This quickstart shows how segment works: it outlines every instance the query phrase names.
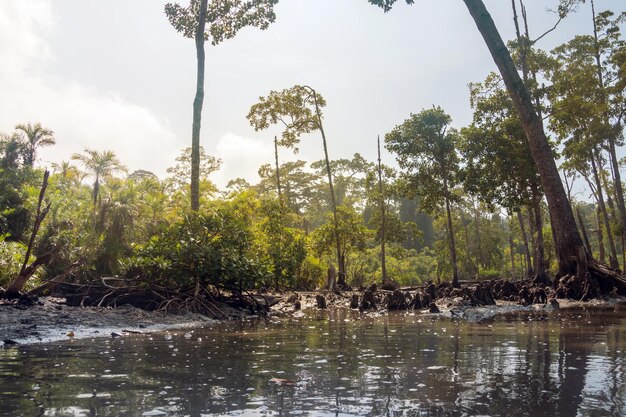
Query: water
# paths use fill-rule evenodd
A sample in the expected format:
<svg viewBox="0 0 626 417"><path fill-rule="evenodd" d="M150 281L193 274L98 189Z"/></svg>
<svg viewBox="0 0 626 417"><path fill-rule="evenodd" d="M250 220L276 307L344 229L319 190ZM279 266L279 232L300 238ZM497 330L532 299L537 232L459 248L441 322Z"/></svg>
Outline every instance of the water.
<svg viewBox="0 0 626 417"><path fill-rule="evenodd" d="M469 323L410 313L364 318L353 312L339 312L299 318L222 324L209 328L160 334L72 341L0 350L0 415L13 416L350 416L575 416L626 415L625 353L626 349L626 310L556 312L547 320L540 315L502 317L487 323Z"/></svg>

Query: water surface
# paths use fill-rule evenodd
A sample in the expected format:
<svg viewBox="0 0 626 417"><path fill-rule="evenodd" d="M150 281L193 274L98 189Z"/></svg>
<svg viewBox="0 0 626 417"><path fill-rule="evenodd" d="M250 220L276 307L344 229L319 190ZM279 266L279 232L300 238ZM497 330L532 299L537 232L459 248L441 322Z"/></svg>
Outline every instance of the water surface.
<svg viewBox="0 0 626 417"><path fill-rule="evenodd" d="M470 323L411 313L401 313L375 317L362 317L356 312L331 312L306 317L226 323L207 328L159 334L71 341L0 350L0 415L13 416L369 416L509 416L520 415L547 416L597 416L626 414L625 356L626 344L626 310L556 312L548 319L538 314L501 317L487 323Z"/></svg>

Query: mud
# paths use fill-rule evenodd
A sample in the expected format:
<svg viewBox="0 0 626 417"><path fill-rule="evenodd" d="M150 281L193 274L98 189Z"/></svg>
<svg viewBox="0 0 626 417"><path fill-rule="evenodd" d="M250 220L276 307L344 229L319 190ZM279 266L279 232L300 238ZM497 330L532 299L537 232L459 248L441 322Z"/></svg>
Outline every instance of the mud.
<svg viewBox="0 0 626 417"><path fill-rule="evenodd" d="M176 314L157 312L149 312L130 306L122 306L117 308L87 307L83 308L66 306L64 299L52 298L41 298L35 304L28 306L5 302L0 304L0 345L26 344L64 340L71 338L111 337L114 332L117 336L132 332L148 333L172 329L198 327L209 324L216 321L198 314Z"/></svg>

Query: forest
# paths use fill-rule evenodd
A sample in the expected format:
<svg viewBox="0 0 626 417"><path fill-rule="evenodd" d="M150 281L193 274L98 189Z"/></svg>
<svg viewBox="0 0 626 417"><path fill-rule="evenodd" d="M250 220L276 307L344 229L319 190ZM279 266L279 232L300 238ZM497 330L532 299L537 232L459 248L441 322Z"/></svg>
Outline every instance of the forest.
<svg viewBox="0 0 626 417"><path fill-rule="evenodd" d="M367 160L356 152L352 158L334 159L326 147L337 139L324 130L325 98L310 85L276 86L241 115L261 134L272 126L283 132L274 138L275 158L257 168L260 179L255 185L237 177L220 190L210 178L220 167L222 160L206 153L200 143L200 123L204 93L204 43L217 45L247 25L265 29L276 19L273 8L277 1L232 1L223 11L218 1L194 0L189 7L168 3L164 13L178 34L195 40L198 62L192 144L173 157L164 179L146 170L129 171L114 149L87 149L47 168L38 162L40 149L56 144L54 128L35 121L16 120L15 129L0 136L0 284L10 296L54 282L85 283L113 276L140 289L163 288L178 292L268 290L312 290L318 288L363 288L375 283L395 287L450 281L454 284L501 279L547 284L567 274L566 239L563 223L570 220L588 259L617 276L626 265L626 207L621 176L626 110L626 45L622 30L626 14L596 9L593 2L561 1L558 11L559 22L582 7L594 8L590 30L549 51L540 49L538 43L551 29L536 39L530 38L524 3L512 2L517 37L505 45L520 87L493 55L500 69L470 83L467 94L474 120L467 126L458 126L438 103L410 114L398 114L395 129L362 139L378 149L378 160ZM295 154L303 134L314 134L326 157L310 164L303 160L280 163L281 155ZM547 154L540 155L528 137L532 122L545 132ZM517 88L534 115L525 114L513 89ZM552 159L558 164L549 173L537 158ZM466 0L471 13L480 13L482 2ZM396 160L381 161L380 147L387 149ZM553 189L558 181L567 201L561 201ZM394 1L371 0L387 11ZM570 209L559 216L556 202Z"/></svg>

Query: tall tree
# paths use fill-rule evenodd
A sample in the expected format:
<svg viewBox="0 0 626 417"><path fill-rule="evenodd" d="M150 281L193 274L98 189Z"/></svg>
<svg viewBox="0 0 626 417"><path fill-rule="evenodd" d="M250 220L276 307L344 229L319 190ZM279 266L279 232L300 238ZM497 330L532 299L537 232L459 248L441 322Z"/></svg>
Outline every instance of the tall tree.
<svg viewBox="0 0 626 417"><path fill-rule="evenodd" d="M626 223L626 212L619 165L616 154L616 147L622 139L623 119L626 109L624 90L617 82L617 68L614 62L614 56L625 44L620 35L619 24L626 19L626 14L614 18L612 12L602 12L596 16L592 2L594 20L593 35L581 35L556 48L553 52L560 65L551 72L550 77L553 83L551 94L553 109L550 120L550 125L565 145L565 152L569 157L577 160L576 165L588 168L592 175L595 188L594 192L606 223L609 221L607 211L604 207L604 197L613 201L608 189L603 190L599 180L604 170L601 160L603 151L607 151L614 186L618 217L623 237ZM610 231L606 231L610 247L615 247ZM613 267L617 266L616 253L609 258Z"/></svg>
<svg viewBox="0 0 626 417"><path fill-rule="evenodd" d="M25 146L24 164L28 166L33 166L36 159L36 155L37 149L41 147L54 145L56 142L52 130L44 128L40 123L31 124L30 122L26 124L19 124L15 126L15 130L22 132L25 136L24 140Z"/></svg>
<svg viewBox="0 0 626 417"><path fill-rule="evenodd" d="M516 68L511 56L482 0L463 0L486 44L494 61L497 66L518 113L531 149L531 153L539 174L547 201L555 239L555 249L559 268L557 277L573 274L580 280L588 280L587 272L593 272L596 278L607 278L623 287L625 283L617 274L598 265L585 251L572 210L562 183L550 145L544 130L543 121L538 115L531 96ZM389 11L397 0L369 0L372 4L376 4ZM404 0L409 4L413 4L415 0ZM588 296L581 291L580 297Z"/></svg>
<svg viewBox="0 0 626 417"><path fill-rule="evenodd" d="M189 6L185 7L175 3L166 3L165 8L165 13L168 19L177 32L188 38L193 38L195 42L197 59L197 74L196 93L193 105L192 143L191 196L191 209L195 211L199 210L200 194L200 138L201 118L204 96L205 51L204 42L210 39L213 46L217 45L223 41L234 37L240 29L249 26L257 27L264 30L275 20L274 6L279 0L190 0Z"/></svg>
<svg viewBox="0 0 626 417"><path fill-rule="evenodd" d="M326 104L325 99L310 86L296 85L290 88L279 91L271 91L267 97L260 97L258 102L252 106L247 116L250 123L257 131L265 129L274 124L282 124L284 128L279 144L296 149L302 134L319 131L322 137L326 170L330 192L333 218L336 251L339 270L338 287L345 287L346 270L344 253L341 249L341 240L337 215L337 201L333 182L333 178L329 156L325 131L323 125L323 116L321 110Z"/></svg>
<svg viewBox="0 0 626 417"><path fill-rule="evenodd" d="M537 282L548 283L544 259L543 226L541 201L542 197L540 182L521 123L508 94L503 88L501 78L493 72L481 83L470 83L470 101L474 111L473 121L471 126L462 130L460 148L466 160L463 172L464 185L466 190L491 206L498 205L505 208L510 212L519 212L524 206L528 208L532 233L535 265L531 265L529 253L526 256L528 271ZM524 224L521 219L520 228L527 248Z"/></svg>
<svg viewBox="0 0 626 417"><path fill-rule="evenodd" d="M447 220L448 241L450 249L453 276L452 283L454 287L459 287L459 279L455 241L451 210L451 203L454 198L452 191L458 180L458 158L456 147L459 135L456 130L450 128L451 118L439 107L421 111L419 114L413 114L403 123L395 128L385 136L386 147L395 154L400 167L404 170L404 176L407 182L409 193L421 196L420 203L424 209L432 212L443 203Z"/></svg>

